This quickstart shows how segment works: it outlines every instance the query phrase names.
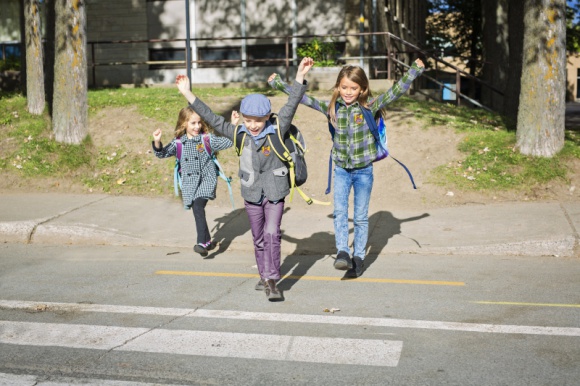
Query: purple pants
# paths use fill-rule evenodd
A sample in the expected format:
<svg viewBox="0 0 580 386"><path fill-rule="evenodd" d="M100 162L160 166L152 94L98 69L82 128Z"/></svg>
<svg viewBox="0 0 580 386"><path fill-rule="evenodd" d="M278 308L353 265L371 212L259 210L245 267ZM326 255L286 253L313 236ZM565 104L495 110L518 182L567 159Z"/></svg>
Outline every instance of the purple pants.
<svg viewBox="0 0 580 386"><path fill-rule="evenodd" d="M258 269L261 278L278 280L280 279L281 241L281 233L280 229L284 206L284 201L273 203L264 198L261 204L253 204L246 201L245 206L249 221L253 238L255 255Z"/></svg>

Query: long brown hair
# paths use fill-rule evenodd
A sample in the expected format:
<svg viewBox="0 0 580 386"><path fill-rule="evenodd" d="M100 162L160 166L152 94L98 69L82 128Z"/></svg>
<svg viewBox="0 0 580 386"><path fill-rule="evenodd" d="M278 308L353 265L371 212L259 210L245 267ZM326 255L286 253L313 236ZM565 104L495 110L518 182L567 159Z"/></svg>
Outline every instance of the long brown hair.
<svg viewBox="0 0 580 386"><path fill-rule="evenodd" d="M197 114L192 108L188 106L180 110L177 122L174 133L176 138L182 137L186 132L187 125L189 120L193 114ZM200 133L210 133L211 131L210 127L205 121L201 119L201 128Z"/></svg>
<svg viewBox="0 0 580 386"><path fill-rule="evenodd" d="M372 94L369 84L370 83L365 72L361 67L349 65L347 65L342 68L337 77L337 79L333 89L333 93L328 108L329 121L336 126L336 100L340 95L340 91L339 89L342 79L346 77L349 80L359 85L361 89L361 92L358 97L358 102L360 105L368 108L368 101Z"/></svg>

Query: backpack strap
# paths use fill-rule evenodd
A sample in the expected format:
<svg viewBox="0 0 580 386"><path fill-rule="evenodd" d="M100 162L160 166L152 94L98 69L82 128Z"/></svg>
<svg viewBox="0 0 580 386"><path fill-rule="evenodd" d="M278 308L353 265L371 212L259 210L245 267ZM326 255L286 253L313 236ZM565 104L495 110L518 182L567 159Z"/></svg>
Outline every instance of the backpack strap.
<svg viewBox="0 0 580 386"><path fill-rule="evenodd" d="M202 136L202 141L204 148L206 152L217 168L218 174L220 178L224 180L227 184L228 189L230 197L230 200L232 204L232 208L235 209L235 206L233 197L233 193L231 185L232 178L226 176L225 172L218 160L216 155L213 152L211 148L211 141L210 143L211 138L209 134L205 133Z"/></svg>
<svg viewBox="0 0 580 386"><path fill-rule="evenodd" d="M179 197L179 191L182 187L181 168L181 164L180 164L182 153L182 149L183 145L179 137L175 139L176 151L176 159L174 169L174 187L175 195Z"/></svg>
<svg viewBox="0 0 580 386"><path fill-rule="evenodd" d="M371 110L361 106L363 114L369 128L375 139L375 143L377 144L377 157L376 161L383 159L390 155L388 150L384 142L386 142L386 137L383 139L380 132L379 127L383 124L383 131L385 130L384 127L385 124L381 116L378 123L377 122L372 114ZM395 158L391 154L391 158L397 162L401 166L402 166L407 173L414 189L417 189L415 184L414 179L409 169L402 162ZM386 136L386 132L382 134Z"/></svg>
<svg viewBox="0 0 580 386"><path fill-rule="evenodd" d="M241 156L242 151L244 146L245 139L247 134L245 131L239 131L240 125L238 125L235 130L235 134L233 137L233 145L235 149L238 156L238 157Z"/></svg>
<svg viewBox="0 0 580 386"><path fill-rule="evenodd" d="M332 174L332 147L330 153L329 157L327 185L325 192L326 196L327 195L331 192ZM331 135L331 139L333 142L335 132L335 128L333 124L332 124L330 120L330 116L327 117L328 121L328 128ZM339 106L335 101L335 118L337 113Z"/></svg>
<svg viewBox="0 0 580 386"><path fill-rule="evenodd" d="M296 185L296 180L295 165L287 145L286 142L290 146L297 146L303 151L307 150L302 145L299 140L294 137L290 132L286 132L285 137L287 136L286 141L283 140L279 126L278 118L276 116L276 135L269 134L267 137L271 147L275 153L289 168L290 188L289 202L292 202L295 189L309 206L313 203L321 205L330 205L330 202L324 202L311 198L307 195Z"/></svg>
<svg viewBox="0 0 580 386"><path fill-rule="evenodd" d="M361 105L361 109L366 123L374 137L377 148L377 157L376 161L383 159L390 155L388 150L384 142L386 142L386 138L382 138L379 126L384 126L385 124L382 118L379 118L379 124L373 115L371 110ZM409 169L400 161L391 155L391 158L404 168L408 175L412 184L413 189L417 189L412 175ZM329 165L329 170L327 188L324 194L329 194L331 190L332 168L332 160L330 156ZM329 121L329 129L333 139L335 127ZM335 104L335 115L338 110L338 104ZM386 136L386 131L384 131L384 135Z"/></svg>

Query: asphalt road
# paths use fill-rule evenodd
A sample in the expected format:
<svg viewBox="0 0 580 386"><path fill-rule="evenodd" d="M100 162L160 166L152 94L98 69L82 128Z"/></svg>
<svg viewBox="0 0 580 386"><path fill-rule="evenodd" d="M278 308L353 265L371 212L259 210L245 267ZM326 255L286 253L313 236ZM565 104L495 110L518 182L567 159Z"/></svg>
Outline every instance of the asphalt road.
<svg viewBox="0 0 580 386"><path fill-rule="evenodd" d="M285 302L269 303L263 293L253 290L257 280L254 257L248 252L230 251L205 261L188 249L165 247L57 246L5 243L0 248L0 385L99 384L104 385L169 384L182 385L205 384L259 385L263 384L394 385L576 385L580 375L580 268L576 258L519 256L393 254L380 255L361 279L345 281L328 256L308 255L286 257L282 272L293 277L281 281Z"/></svg>

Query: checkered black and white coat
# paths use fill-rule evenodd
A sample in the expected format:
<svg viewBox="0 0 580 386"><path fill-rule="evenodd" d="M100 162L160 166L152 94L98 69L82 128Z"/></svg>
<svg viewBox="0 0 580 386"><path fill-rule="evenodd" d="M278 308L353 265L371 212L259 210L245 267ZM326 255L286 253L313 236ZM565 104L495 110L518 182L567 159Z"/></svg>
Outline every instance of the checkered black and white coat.
<svg viewBox="0 0 580 386"><path fill-rule="evenodd" d="M195 136L189 139L185 133L180 139L182 143L181 166L182 188L182 198L184 207L187 209L191 208L193 202L196 198L215 199L218 174L216 165L207 153L203 144L201 135ZM214 153L221 150L227 149L233 145L232 141L227 138L210 134L210 147ZM172 156L176 156L177 150L176 139L173 139L171 143L164 147L156 148L153 141L153 150L155 155L159 158L167 158Z"/></svg>

